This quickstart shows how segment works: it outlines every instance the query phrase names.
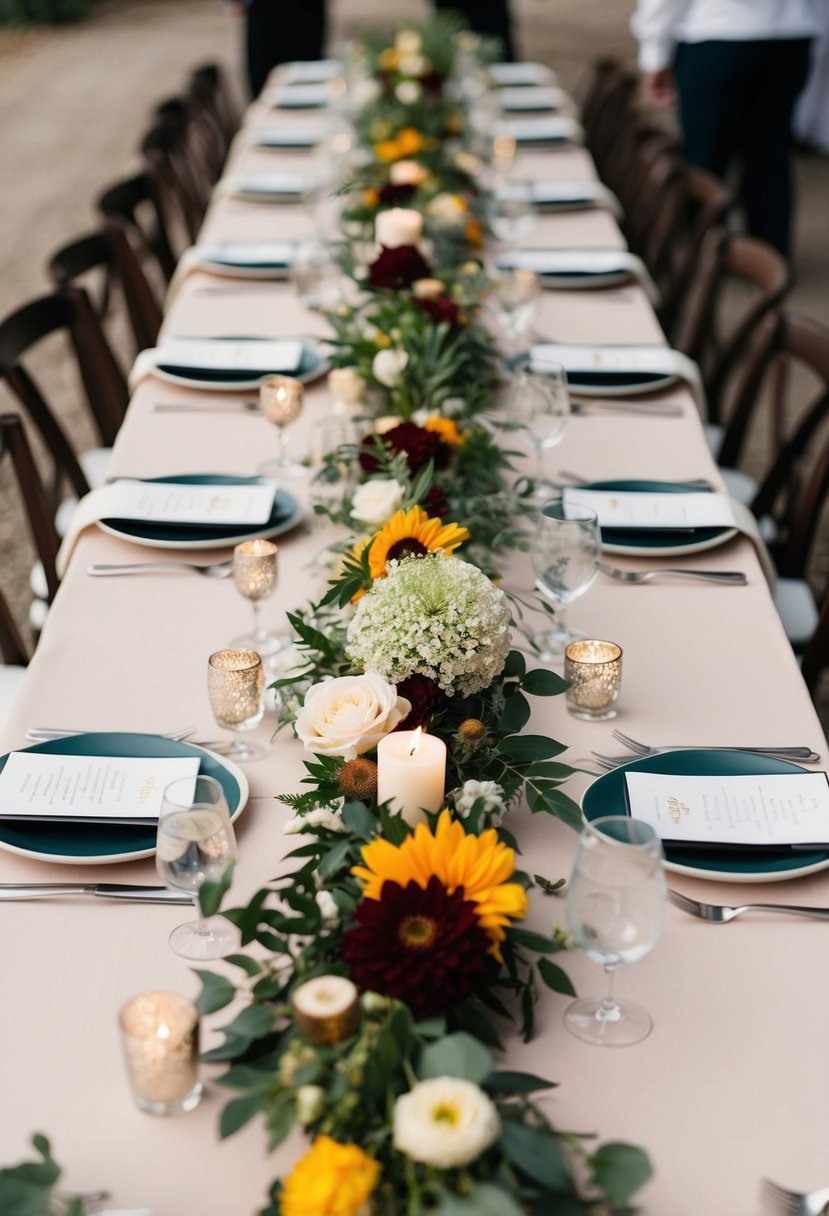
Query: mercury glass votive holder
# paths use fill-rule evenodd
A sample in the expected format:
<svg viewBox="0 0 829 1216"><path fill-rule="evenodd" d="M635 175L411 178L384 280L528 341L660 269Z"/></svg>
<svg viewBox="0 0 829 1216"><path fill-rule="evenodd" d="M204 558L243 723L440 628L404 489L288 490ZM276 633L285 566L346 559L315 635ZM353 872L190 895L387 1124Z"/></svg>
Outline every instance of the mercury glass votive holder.
<svg viewBox="0 0 829 1216"><path fill-rule="evenodd" d="M192 1002L177 994L169 992L148 992L132 998L121 1009L119 1019L128 1077L136 1103L141 1110L154 1115L177 1115L193 1109L199 1104L203 1088L198 1078L199 1032L198 1012Z"/></svg>
<svg viewBox="0 0 829 1216"><path fill-rule="evenodd" d="M575 717L586 720L606 720L616 716L615 702L618 698L622 671L622 649L616 643L600 640L578 640L569 643L565 649L564 678L572 684L566 691L565 696L569 712Z"/></svg>
<svg viewBox="0 0 829 1216"><path fill-rule="evenodd" d="M260 655L255 651L247 649L229 649L216 652L210 656L208 666L208 692L211 708L218 725L226 729L241 731L253 729L261 721L264 711L264 694L265 674Z"/></svg>
<svg viewBox="0 0 829 1216"><path fill-rule="evenodd" d="M277 544L263 539L254 539L239 544L234 548L233 565L233 578L238 591L246 598L255 602L268 598L275 591L277 579Z"/></svg>

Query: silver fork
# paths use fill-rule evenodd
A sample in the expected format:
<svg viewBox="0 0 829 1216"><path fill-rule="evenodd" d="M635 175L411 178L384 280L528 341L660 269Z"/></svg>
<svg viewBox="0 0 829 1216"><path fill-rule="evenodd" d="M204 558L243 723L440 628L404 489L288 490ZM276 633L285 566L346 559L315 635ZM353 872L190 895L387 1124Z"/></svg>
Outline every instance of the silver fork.
<svg viewBox="0 0 829 1216"><path fill-rule="evenodd" d="M724 749L815 762L821 757L806 746L784 746L778 747L737 746ZM615 728L612 732L613 737L622 744L643 757L670 750L714 750L706 745L674 745L670 747L652 747L625 734Z"/></svg>
<svg viewBox="0 0 829 1216"><path fill-rule="evenodd" d="M795 1192L781 1186L768 1179L762 1179L761 1193L765 1206L776 1216L822 1216L829 1207L829 1186L807 1193Z"/></svg>
<svg viewBox="0 0 829 1216"><path fill-rule="evenodd" d="M638 584L648 582L655 578L663 576L676 576L729 585L746 585L748 580L744 573L732 571L706 571L682 568L660 568L643 571L634 571L621 569L602 562L597 562L599 571L614 580L624 583Z"/></svg>
<svg viewBox="0 0 829 1216"><path fill-rule="evenodd" d="M204 565L175 561L164 561L129 564L94 564L87 567L87 574L94 577L101 577L140 574L161 573L180 571L193 572L208 578L222 579L232 574L233 564L232 559L225 562Z"/></svg>
<svg viewBox="0 0 829 1216"><path fill-rule="evenodd" d="M87 733L97 733L74 729L48 728L30 728L26 733L26 739L33 742L43 742L60 739ZM195 732L196 727L191 726L178 731L162 734L160 737L175 741L185 740Z"/></svg>
<svg viewBox="0 0 829 1216"><path fill-rule="evenodd" d="M708 904L691 898L669 888L667 892L669 902L679 909L695 917L711 923L722 924L728 923L743 913L755 911L781 913L821 920L829 920L829 908L791 905L756 903L732 906ZM824 1197L829 1200L829 1189ZM790 1209L797 1212L801 1209Z"/></svg>

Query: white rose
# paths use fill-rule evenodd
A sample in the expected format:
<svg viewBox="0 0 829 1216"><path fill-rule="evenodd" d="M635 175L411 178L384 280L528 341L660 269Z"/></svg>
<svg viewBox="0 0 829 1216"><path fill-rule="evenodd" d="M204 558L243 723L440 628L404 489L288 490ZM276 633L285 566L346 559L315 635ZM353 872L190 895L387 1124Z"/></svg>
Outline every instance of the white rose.
<svg viewBox="0 0 829 1216"><path fill-rule="evenodd" d="M427 205L426 209L429 215L440 223L451 226L456 226L465 222L467 210L462 199L450 193L444 192L434 197Z"/></svg>
<svg viewBox="0 0 829 1216"><path fill-rule="evenodd" d="M431 63L426 57L416 54L404 54L399 61L399 71L404 75L414 77L421 77L426 74L431 70Z"/></svg>
<svg viewBox="0 0 829 1216"><path fill-rule="evenodd" d="M400 350L395 350L386 348L379 351L374 357L372 364L372 372L376 380L383 385L390 388L396 387L401 381L403 372L409 361L409 356L407 352Z"/></svg>
<svg viewBox="0 0 829 1216"><path fill-rule="evenodd" d="M405 28L398 31L395 37L395 49L402 55L415 55L420 51L422 44L421 36L418 32L412 29Z"/></svg>
<svg viewBox="0 0 829 1216"><path fill-rule="evenodd" d="M401 160L392 164L389 169L389 180L392 185L406 185L419 186L428 176L428 171L416 161L408 160Z"/></svg>
<svg viewBox="0 0 829 1216"><path fill-rule="evenodd" d="M393 1139L395 1147L415 1161L443 1169L465 1166L481 1155L497 1138L500 1132L500 1121L494 1104L479 1087L468 1081L451 1077L438 1077L421 1082L396 1100L393 1117Z"/></svg>
<svg viewBox="0 0 829 1216"><path fill-rule="evenodd" d="M362 523L377 527L385 523L399 508L403 499L404 487L394 479L372 479L359 486L355 491L352 499L351 514L352 518Z"/></svg>
<svg viewBox="0 0 829 1216"><path fill-rule="evenodd" d="M410 712L412 706L405 698L397 697L396 688L373 671L362 675L334 678L312 686L307 692L303 707L296 720L295 728L307 751L320 755L339 756L348 761L370 750Z"/></svg>
<svg viewBox="0 0 829 1216"><path fill-rule="evenodd" d="M415 80L400 82L395 89L395 95L398 101L405 105L415 105L420 99L422 92L420 84Z"/></svg>
<svg viewBox="0 0 829 1216"><path fill-rule="evenodd" d="M325 1091L318 1085L305 1084L296 1090L297 1114L297 1120L302 1126L306 1126L320 1117L324 1108Z"/></svg>
<svg viewBox="0 0 829 1216"><path fill-rule="evenodd" d="M315 898L321 917L323 928L333 928L339 921L339 910L333 897L329 891L325 890L319 890L316 895Z"/></svg>
<svg viewBox="0 0 829 1216"><path fill-rule="evenodd" d="M350 405L357 404L361 402L365 388L364 382L354 367L333 368L329 374L327 382L330 391L336 399Z"/></svg>

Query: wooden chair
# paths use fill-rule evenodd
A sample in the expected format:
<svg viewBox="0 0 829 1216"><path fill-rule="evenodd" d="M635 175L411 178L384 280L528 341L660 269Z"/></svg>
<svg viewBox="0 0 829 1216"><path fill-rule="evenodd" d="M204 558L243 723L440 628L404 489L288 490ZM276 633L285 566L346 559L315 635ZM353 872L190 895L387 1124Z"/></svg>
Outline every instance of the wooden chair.
<svg viewBox="0 0 829 1216"><path fill-rule="evenodd" d="M98 317L102 323L110 308L113 286L117 284L122 293L134 340L136 352L155 345L162 318L161 306L132 244L126 225L112 217L107 223L106 229L81 238L64 246L53 255L48 264L48 272L58 288L63 289L82 280ZM91 276L98 277L97 291L89 289Z"/></svg>
<svg viewBox="0 0 829 1216"><path fill-rule="evenodd" d="M40 565L45 586L44 596L50 603L59 586L56 564L59 542L46 492L37 469L21 417L13 412L0 414L0 461L9 457L17 484L22 508ZM15 629L8 629L9 617L0 626L0 646L5 662L16 663L25 660L25 652Z"/></svg>
<svg viewBox="0 0 829 1216"><path fill-rule="evenodd" d="M162 207L167 215L177 211L183 220L189 242L194 244L197 239L206 208L204 192L187 152L184 130L172 121L157 123L143 137L140 147L148 172L154 180L156 193L163 199Z"/></svg>
<svg viewBox="0 0 829 1216"><path fill-rule="evenodd" d="M188 97L196 109L205 111L211 115L223 138L225 155L240 125L240 115L226 76L220 66L214 63L208 63L194 70L191 74L188 89Z"/></svg>
<svg viewBox="0 0 829 1216"><path fill-rule="evenodd" d="M647 237L650 212L669 168L677 163L680 153L680 142L676 133L636 117L621 132L615 148L605 165L606 183L619 199L624 213L622 226L631 249L636 252L644 245Z"/></svg>
<svg viewBox="0 0 829 1216"><path fill-rule="evenodd" d="M183 220L173 200L167 197L155 176L146 172L116 183L104 191L97 200L97 208L101 214L119 260L122 280L128 277L123 240L127 238L141 263L148 257L153 257L160 267L165 280L169 282L172 278L179 255L189 242L189 238L178 241L183 228Z"/></svg>
<svg viewBox="0 0 829 1216"><path fill-rule="evenodd" d="M3 661L0 665L0 729L4 728L24 677L28 658L23 642L5 598L0 591L0 655Z"/></svg>
<svg viewBox="0 0 829 1216"><path fill-rule="evenodd" d="M636 119L635 102L638 86L638 76L621 64L616 70L609 72L604 81L586 137L586 144L595 162L600 178L605 182L608 163L612 158L617 142L625 128Z"/></svg>

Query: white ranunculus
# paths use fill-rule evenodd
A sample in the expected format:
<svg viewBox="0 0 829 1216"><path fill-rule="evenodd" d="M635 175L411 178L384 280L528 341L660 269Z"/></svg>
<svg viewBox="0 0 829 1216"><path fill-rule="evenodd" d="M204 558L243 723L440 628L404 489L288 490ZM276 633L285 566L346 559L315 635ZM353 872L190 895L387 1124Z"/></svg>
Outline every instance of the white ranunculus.
<svg viewBox="0 0 829 1216"><path fill-rule="evenodd" d="M355 405L361 403L365 389L365 383L354 367L333 368L329 373L327 382L329 390L336 399L350 405Z"/></svg>
<svg viewBox="0 0 829 1216"><path fill-rule="evenodd" d="M283 829L283 834L291 835L305 833L309 828L320 827L336 832L344 832L348 830L342 820L341 813L344 798L339 802L339 808L326 807L316 808L304 814L296 816L287 822Z"/></svg>
<svg viewBox="0 0 829 1216"><path fill-rule="evenodd" d="M325 1091L318 1085L307 1084L299 1087L296 1092L297 1112L297 1120L302 1126L306 1126L320 1117L324 1109Z"/></svg>
<svg viewBox="0 0 829 1216"><path fill-rule="evenodd" d="M416 161L410 160L401 160L389 165L389 180L392 185L406 185L419 186L428 176L428 171Z"/></svg>
<svg viewBox="0 0 829 1216"><path fill-rule="evenodd" d="M296 720L295 728L307 751L318 755L337 756L349 761L370 750L410 712L411 706L407 699L397 696L396 688L374 672L369 671L362 675L333 678L312 686L307 692L303 707Z"/></svg>
<svg viewBox="0 0 829 1216"><path fill-rule="evenodd" d="M386 387L393 388L399 384L402 378L402 374L409 361L409 355L405 351L386 348L379 351L374 357L372 364L372 373L377 381Z"/></svg>
<svg viewBox="0 0 829 1216"><path fill-rule="evenodd" d="M323 928L333 928L339 921L339 910L333 897L329 891L325 890L321 890L316 893L315 899L321 916Z"/></svg>
<svg viewBox="0 0 829 1216"><path fill-rule="evenodd" d="M419 1082L409 1093L401 1095L395 1102L393 1121L393 1141L395 1147L415 1161L443 1169L462 1167L477 1159L497 1138L500 1132L500 1121L494 1104L478 1086L466 1080L450 1077L439 1077Z"/></svg>
<svg viewBox="0 0 829 1216"><path fill-rule="evenodd" d="M376 527L381 526L398 510L403 500L404 487L394 479L372 479L359 486L355 491L352 499L351 514L352 518L362 523Z"/></svg>
<svg viewBox="0 0 829 1216"><path fill-rule="evenodd" d="M475 802L480 799L484 805L484 814L488 817L500 817L506 809L503 789L500 784L492 781L481 781L470 779L465 782L463 786L453 791L456 814L461 818L466 818L470 813Z"/></svg>
<svg viewBox="0 0 829 1216"><path fill-rule="evenodd" d="M420 99L422 92L421 85L416 81L413 80L409 81L403 81L398 84L395 89L395 95L398 101L405 105L415 105Z"/></svg>
<svg viewBox="0 0 829 1216"><path fill-rule="evenodd" d="M422 44L422 40L420 35L416 30L405 28L397 32L395 38L395 49L402 55L412 55L416 54L420 51Z"/></svg>

